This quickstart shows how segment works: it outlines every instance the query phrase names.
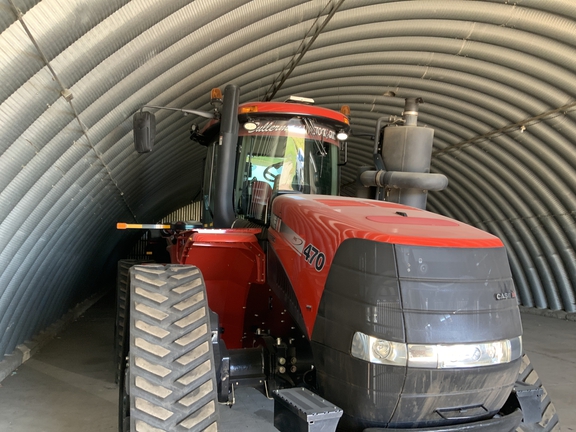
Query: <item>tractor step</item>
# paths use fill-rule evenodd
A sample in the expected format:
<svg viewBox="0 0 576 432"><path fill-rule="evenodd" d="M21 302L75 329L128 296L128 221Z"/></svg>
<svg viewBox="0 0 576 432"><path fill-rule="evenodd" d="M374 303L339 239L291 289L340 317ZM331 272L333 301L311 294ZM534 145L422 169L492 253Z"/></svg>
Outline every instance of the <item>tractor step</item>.
<svg viewBox="0 0 576 432"><path fill-rule="evenodd" d="M342 409L338 407L314 393L304 388L279 389L273 391L274 404L274 426L281 432L335 432L339 420L343 413Z"/></svg>

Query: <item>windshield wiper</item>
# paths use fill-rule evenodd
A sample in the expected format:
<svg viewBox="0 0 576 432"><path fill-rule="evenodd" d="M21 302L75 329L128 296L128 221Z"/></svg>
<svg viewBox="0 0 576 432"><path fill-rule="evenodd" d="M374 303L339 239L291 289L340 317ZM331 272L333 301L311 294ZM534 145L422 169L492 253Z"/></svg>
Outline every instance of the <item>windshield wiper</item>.
<svg viewBox="0 0 576 432"><path fill-rule="evenodd" d="M314 137L317 135L316 132L314 123L312 119L306 117L302 117L306 130L308 134L314 142L318 150L320 156L323 157L327 156L326 150L324 147L323 142Z"/></svg>

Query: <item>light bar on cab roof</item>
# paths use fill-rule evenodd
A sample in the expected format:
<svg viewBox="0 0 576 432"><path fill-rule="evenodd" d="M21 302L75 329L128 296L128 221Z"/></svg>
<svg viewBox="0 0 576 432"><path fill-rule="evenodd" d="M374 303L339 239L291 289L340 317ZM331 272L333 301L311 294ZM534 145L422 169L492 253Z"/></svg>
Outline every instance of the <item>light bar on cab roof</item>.
<svg viewBox="0 0 576 432"><path fill-rule="evenodd" d="M135 224L121 223L117 223L117 229L121 230L130 229L169 229L172 227L168 224Z"/></svg>
<svg viewBox="0 0 576 432"><path fill-rule="evenodd" d="M258 106L256 105L246 105L248 106L243 106L239 108L239 114L246 114L258 112Z"/></svg>
<svg viewBox="0 0 576 432"><path fill-rule="evenodd" d="M121 230L132 229L156 229L179 230L189 230L201 228L201 224L198 223L188 224L180 222L172 224L131 224L118 222L117 225L117 229Z"/></svg>

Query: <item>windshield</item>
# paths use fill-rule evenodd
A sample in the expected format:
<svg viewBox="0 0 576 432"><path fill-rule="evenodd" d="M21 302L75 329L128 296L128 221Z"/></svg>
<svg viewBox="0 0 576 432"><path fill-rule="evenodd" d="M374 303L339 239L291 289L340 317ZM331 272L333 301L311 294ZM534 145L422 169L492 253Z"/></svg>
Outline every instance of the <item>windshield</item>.
<svg viewBox="0 0 576 432"><path fill-rule="evenodd" d="M261 220L264 209L257 205L259 201L263 205L269 201L268 195L285 192L313 194L338 195L338 142L334 128L306 118L282 119L252 119L248 122L241 123L239 134L239 163L235 193L236 210L238 214Z"/></svg>

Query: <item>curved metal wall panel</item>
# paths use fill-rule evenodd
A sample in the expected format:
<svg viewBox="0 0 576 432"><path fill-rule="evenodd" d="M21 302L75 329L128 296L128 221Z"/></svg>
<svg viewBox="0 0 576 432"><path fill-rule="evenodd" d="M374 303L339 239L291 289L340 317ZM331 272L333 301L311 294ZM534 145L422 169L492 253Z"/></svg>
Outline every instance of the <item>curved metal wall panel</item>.
<svg viewBox="0 0 576 432"><path fill-rule="evenodd" d="M152 221L199 198L203 149L187 139L191 118L172 112L158 111L156 148L151 154L138 155L132 150L131 115L145 104L208 110L209 88L233 82L242 86L242 101L261 99L337 3L339 8L275 96L278 101L293 93L314 97L318 103L335 109L349 103L355 133L371 133L378 117L401 114L404 97L424 97L419 122L435 129L432 170L446 174L451 183L447 191L430 194L429 209L454 217L498 235L506 243L521 302L526 306L576 311L576 185L576 4L571 0L466 1L298 0L177 0L166 3L158 0L0 0L0 347L1 356L60 317L70 307L95 291L94 277L111 268L121 248L127 248L134 235L115 232L116 221ZM353 194L357 167L371 163L371 141L358 137L350 138L349 163L342 171L342 193ZM394 91L396 98L383 96Z"/></svg>

